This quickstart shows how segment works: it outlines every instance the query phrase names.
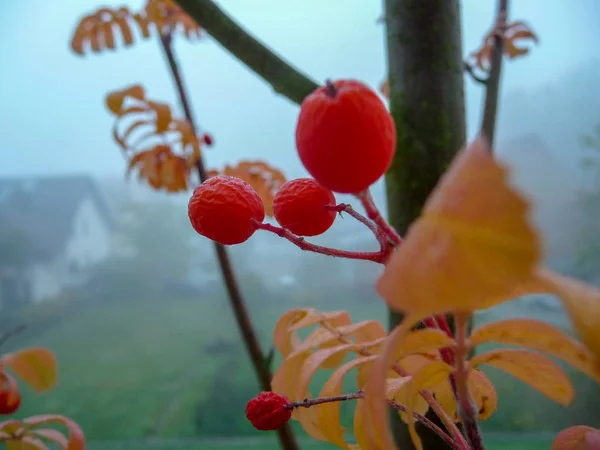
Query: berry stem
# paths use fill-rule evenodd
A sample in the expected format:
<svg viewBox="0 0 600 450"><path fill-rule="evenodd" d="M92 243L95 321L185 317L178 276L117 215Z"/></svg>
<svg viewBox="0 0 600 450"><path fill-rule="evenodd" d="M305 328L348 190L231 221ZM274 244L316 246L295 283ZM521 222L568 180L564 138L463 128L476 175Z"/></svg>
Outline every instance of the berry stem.
<svg viewBox="0 0 600 450"><path fill-rule="evenodd" d="M266 223L260 223L256 223L258 229L271 232L289 241L298 247L303 250L321 254L349 259L372 261L378 263L383 264L387 261L388 252L381 251L373 252L358 252L342 250L318 245L307 242L303 237L298 236L283 228Z"/></svg>
<svg viewBox="0 0 600 450"><path fill-rule="evenodd" d="M386 251L390 252L387 236L384 234L376 224L356 211L351 205L342 203L334 206L328 206L328 208L334 210L339 213L345 212L346 213L369 228L375 236L380 245L381 251Z"/></svg>
<svg viewBox="0 0 600 450"><path fill-rule="evenodd" d="M330 79L325 80L325 92L329 97L334 98L337 96L337 89Z"/></svg>
<svg viewBox="0 0 600 450"><path fill-rule="evenodd" d="M327 403L340 402L360 399L364 399L364 392L360 390L354 393L346 394L337 396L318 398L306 399L302 401L292 402L287 405L287 409L293 409L302 407L307 408ZM458 443L443 430L429 419L423 415L413 412L413 417L437 434L449 445L455 450L470 450L459 443ZM407 407L400 403L390 399L386 399L387 404L397 410L403 412L407 413Z"/></svg>
<svg viewBox="0 0 600 450"><path fill-rule="evenodd" d="M394 246L399 246L402 242L402 238L396 231L383 217L374 202L369 190L368 189L355 195L359 199L367 214L367 217L375 223L378 227L387 237Z"/></svg>

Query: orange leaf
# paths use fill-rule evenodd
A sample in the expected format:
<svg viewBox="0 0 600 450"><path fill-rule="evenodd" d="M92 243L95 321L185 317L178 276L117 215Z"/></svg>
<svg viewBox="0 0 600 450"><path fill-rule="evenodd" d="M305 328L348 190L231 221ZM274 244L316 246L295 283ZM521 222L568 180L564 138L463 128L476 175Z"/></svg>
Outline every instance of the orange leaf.
<svg viewBox="0 0 600 450"><path fill-rule="evenodd" d="M563 276L549 270L540 270L540 277L555 287L556 293L560 298L573 324L573 325L583 342L594 355L596 359L597 374L600 369L600 334L598 331L600 328L600 290L592 286L577 280Z"/></svg>
<svg viewBox="0 0 600 450"><path fill-rule="evenodd" d="M122 114L123 112L122 106L125 98L130 97L142 101L145 99L145 94L144 89L141 85L137 84L128 87L122 90L112 92L107 95L106 100L106 104L109 110L114 114L118 116Z"/></svg>
<svg viewBox="0 0 600 450"><path fill-rule="evenodd" d="M579 342L552 325L532 319L507 319L486 324L475 329L471 334L469 340L473 347L489 342L530 348L560 358L590 376L600 381L600 368L596 363L596 359L592 353Z"/></svg>
<svg viewBox="0 0 600 450"><path fill-rule="evenodd" d="M390 93L389 82L386 78L381 84L379 89L382 95L387 98L389 99Z"/></svg>
<svg viewBox="0 0 600 450"><path fill-rule="evenodd" d="M493 159L488 147L482 139L478 139L460 152L427 201L421 217L410 227L403 244L391 257L377 284L377 290L393 309L414 313L424 316L459 310L472 311L489 307L509 299L514 287L531 279L541 256L541 245L537 234L528 222L528 205L525 199L508 184L508 170Z"/></svg>
<svg viewBox="0 0 600 450"><path fill-rule="evenodd" d="M468 384L470 394L476 405L478 412L478 420L486 420L496 411L498 402L497 392L494 386L488 378L482 371L475 369L469 371Z"/></svg>
<svg viewBox="0 0 600 450"><path fill-rule="evenodd" d="M587 437L592 433L598 433L598 430L591 427L578 425L579 426L573 426L565 429L560 432L555 439L552 444L551 450L600 450L600 445L592 446L587 442Z"/></svg>
<svg viewBox="0 0 600 450"><path fill-rule="evenodd" d="M172 120L172 117L170 108L167 104L149 101L147 103L150 110L152 110L155 114L156 129L156 133L159 134L163 133L167 131Z"/></svg>
<svg viewBox="0 0 600 450"><path fill-rule="evenodd" d="M364 432L359 441L361 446L370 450L388 450L396 448L389 424L388 411L386 403L386 380L389 368L396 363L396 356L399 352L405 338L410 333L412 328L422 320L423 316L408 314L404 319L390 334L383 347L379 356L372 365L368 381L364 388L364 411L361 411L360 419L364 425Z"/></svg>
<svg viewBox="0 0 600 450"><path fill-rule="evenodd" d="M319 429L326 440L341 448L348 449L350 448L347 442L343 438L344 432L344 428L340 426L340 402L332 402L321 405L317 408L317 413L316 418ZM346 363L337 369L329 378L324 385L319 395L320 398L337 396L342 394L342 388L343 380L347 373L356 367L370 363L376 357L373 356L369 357L360 357Z"/></svg>
<svg viewBox="0 0 600 450"><path fill-rule="evenodd" d="M60 415L39 415L27 418L23 422L27 427L32 428L42 425L57 424L63 425L67 430L68 434L68 438L66 450L85 450L85 437L80 427L74 422L72 420Z"/></svg>
<svg viewBox="0 0 600 450"><path fill-rule="evenodd" d="M37 391L46 391L52 388L56 385L57 370L55 357L52 352L44 348L30 348L13 353L4 355L0 361L0 365L5 365L9 367L30 386Z"/></svg>
<svg viewBox="0 0 600 450"><path fill-rule="evenodd" d="M484 364L493 366L506 372L534 388L552 400L566 406L572 401L574 394L574 389L568 377L558 365L546 357L533 351L518 349L496 349L474 356L469 362L469 367L474 368Z"/></svg>

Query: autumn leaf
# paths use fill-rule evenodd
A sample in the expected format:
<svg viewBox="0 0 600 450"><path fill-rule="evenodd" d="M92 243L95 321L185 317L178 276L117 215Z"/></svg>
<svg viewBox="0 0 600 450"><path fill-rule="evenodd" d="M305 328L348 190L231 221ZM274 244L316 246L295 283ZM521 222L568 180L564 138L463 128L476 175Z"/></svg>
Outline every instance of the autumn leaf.
<svg viewBox="0 0 600 450"><path fill-rule="evenodd" d="M340 424L340 402L331 402L321 405L317 410L316 419L320 430L323 436L327 441L344 449L351 449L350 445L344 440L344 429ZM337 396L342 394L342 385L344 377L352 370L358 367L367 365L374 360L376 356L357 358L346 363L339 367L328 379L325 383L319 395L321 398Z"/></svg>
<svg viewBox="0 0 600 450"><path fill-rule="evenodd" d="M379 88L380 93L384 96L384 97L389 99L390 95L390 91L389 82L386 78L381 84Z"/></svg>
<svg viewBox="0 0 600 450"><path fill-rule="evenodd" d="M64 450L85 450L85 437L83 432L79 426L70 419L59 415L39 415L27 418L22 421L16 420L9 420L0 423L0 440L6 443L7 449L19 450L48 449L43 440L46 440L58 446ZM48 425L61 425L66 428L68 437L54 429L39 427Z"/></svg>
<svg viewBox="0 0 600 450"><path fill-rule="evenodd" d="M189 40L197 40L204 36L204 32L193 19L182 10L177 3L171 0L148 0L144 8L144 13L149 23L153 24L160 33L164 34L179 31Z"/></svg>
<svg viewBox="0 0 600 450"><path fill-rule="evenodd" d="M529 54L529 48L518 45L517 44L524 40L531 41L537 44L539 39L524 21L517 21L505 26L504 31L500 30L495 26L485 37L481 47L477 50L471 53L470 58L474 60L476 66L481 70L488 72L491 66L491 58L495 43L495 39L498 35L504 39L504 55L511 59Z"/></svg>
<svg viewBox="0 0 600 450"><path fill-rule="evenodd" d="M460 151L425 204L422 215L411 226L402 245L393 254L377 283L377 291L393 309L417 314L423 317L456 310L473 311L486 308L511 299L516 286L527 283L533 276L541 255L541 243L535 231L528 222L528 205L525 199L509 185L507 169L494 160L488 147L481 138Z"/></svg>
<svg viewBox="0 0 600 450"><path fill-rule="evenodd" d="M55 355L50 351L44 348L31 348L4 355L0 360L0 366L6 366L13 370L18 376L35 390L40 392L49 390L56 385L57 371Z"/></svg>
<svg viewBox="0 0 600 450"><path fill-rule="evenodd" d="M396 356L399 352L405 338L410 333L413 327L419 323L423 317L409 314L405 316L403 321L390 333L378 357L372 364L368 381L364 388L364 404L360 413L360 418L362 430L360 441L357 435L357 440L361 446L370 450L388 450L396 448L390 428L387 407L385 400L386 380L389 368L396 363Z"/></svg>
<svg viewBox="0 0 600 450"><path fill-rule="evenodd" d="M133 14L127 7L122 7L117 9L101 8L93 13L83 17L78 24L73 34L71 41L71 48L77 55L84 56L86 45L93 53L98 53L104 50L116 50L116 36L120 36L124 47L128 47L134 44L133 30L130 26L132 22L140 28L142 38L149 38L147 19L139 14Z"/></svg>
<svg viewBox="0 0 600 450"><path fill-rule="evenodd" d="M493 366L506 372L537 390L552 400L565 406L571 403L574 396L574 389L568 377L558 365L548 358L536 352L522 349L496 349L474 356L468 363L470 368L476 368L483 364Z"/></svg>
<svg viewBox="0 0 600 450"><path fill-rule="evenodd" d="M541 278L554 287L556 293L560 298L564 307L568 314L573 325L581 339L586 346L595 356L596 374L600 371L600 334L598 331L600 328L600 290L592 286L582 282L556 273L546 269L542 269L539 273Z"/></svg>
<svg viewBox="0 0 600 450"><path fill-rule="evenodd" d="M406 393L405 399L403 403L407 405L408 428L413 443L417 450L423 450L423 446L421 440L416 431L415 426L415 419L413 415L417 401L420 396L419 391L423 389L429 389L434 387L447 379L454 369L443 361L436 361L424 367L414 375L410 381L409 388Z"/></svg>
<svg viewBox="0 0 600 450"><path fill-rule="evenodd" d="M507 319L486 324L474 329L469 338L472 347L491 342L529 348L557 357L570 364L584 373L600 381L600 368L593 353L578 341L552 325L533 319L517 318L519 319Z"/></svg>
<svg viewBox="0 0 600 450"><path fill-rule="evenodd" d="M134 170L138 171L139 178L145 180L151 187L169 192L180 192L188 189L191 171L200 157L200 141L194 129L188 121L173 117L171 109L167 104L156 102L148 99L142 86L134 85L107 95L106 104L108 108L116 117L112 133L114 138L128 159L127 175Z"/></svg>
<svg viewBox="0 0 600 450"><path fill-rule="evenodd" d="M561 431L554 440L551 447L551 450L600 450L600 442L597 436L600 436L600 430L587 426L578 425L567 428Z"/></svg>

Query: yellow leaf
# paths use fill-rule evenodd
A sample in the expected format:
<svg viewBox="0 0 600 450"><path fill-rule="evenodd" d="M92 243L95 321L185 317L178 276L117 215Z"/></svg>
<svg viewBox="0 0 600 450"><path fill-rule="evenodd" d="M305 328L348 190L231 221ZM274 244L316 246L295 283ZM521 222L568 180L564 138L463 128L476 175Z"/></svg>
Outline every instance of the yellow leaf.
<svg viewBox="0 0 600 450"><path fill-rule="evenodd" d="M557 364L548 358L538 353L532 351L519 349L496 349L474 356L469 362L469 366L474 368L484 364L492 366L504 371L534 388L552 400L566 406L572 401L574 394L574 389L568 377Z"/></svg>
<svg viewBox="0 0 600 450"><path fill-rule="evenodd" d="M548 270L541 270L540 277L553 285L556 290L556 294L560 297L573 325L581 339L588 349L595 355L597 370L600 370L600 328L600 290L592 286L571 278L566 277Z"/></svg>
<svg viewBox="0 0 600 450"><path fill-rule="evenodd" d="M407 392L410 388L411 376L405 377L398 377L386 380L386 398L407 406ZM425 414L429 408L429 404L421 396L417 396L413 409L413 413ZM399 415L403 421L409 423L410 421L407 416L408 412L398 411Z"/></svg>
<svg viewBox="0 0 600 450"><path fill-rule="evenodd" d="M586 438L589 433L598 432L598 430L588 426L577 425L579 426L572 426L563 430L557 435L552 444L551 450L598 450L599 447L591 447L586 444Z"/></svg>
<svg viewBox="0 0 600 450"><path fill-rule="evenodd" d="M415 429L415 419L413 415L418 399L420 396L419 391L423 389L427 390L438 385L448 378L455 368L442 361L436 361L424 367L415 374L410 381L409 387L406 393L405 402L407 409L408 426L412 441L417 450L423 450L422 442Z"/></svg>
<svg viewBox="0 0 600 450"><path fill-rule="evenodd" d="M437 329L426 328L411 331L404 339L401 346L398 350L397 358L399 359L412 354L419 353L426 353L443 348L455 346L455 341L444 332Z"/></svg>
<svg viewBox="0 0 600 450"><path fill-rule="evenodd" d="M353 430L355 438L357 442L361 449L372 449L371 444L371 440L366 428L364 418L366 408L366 404L365 400L360 399L356 401L356 405L353 422ZM396 447L395 446L388 449L390 450Z"/></svg>
<svg viewBox="0 0 600 450"><path fill-rule="evenodd" d="M32 436L24 436L22 438L6 442L6 450L50 450L48 446L46 446L44 442L37 438Z"/></svg>
<svg viewBox="0 0 600 450"><path fill-rule="evenodd" d="M486 324L473 330L469 339L473 347L489 342L530 348L560 358L595 379L600 380L600 368L596 363L596 359L592 353L579 342L557 328L541 321L530 319L507 319Z"/></svg>
<svg viewBox="0 0 600 450"><path fill-rule="evenodd" d="M42 415L34 416L24 419L23 422L29 428L33 428L42 425L59 424L65 427L68 433L68 444L65 450L85 450L86 445L84 433L83 432L77 423L66 417L59 415L54 415L50 414L48 415Z"/></svg>
<svg viewBox="0 0 600 450"><path fill-rule="evenodd" d="M351 448L343 438L344 432L344 428L340 426L340 402L330 402L318 406L317 411L317 424L325 439L341 448L347 449ZM329 378L324 385L319 395L322 398L342 395L342 388L343 380L347 373L356 367L370 363L376 356L369 357L359 357L346 363L337 369Z"/></svg>
<svg viewBox="0 0 600 450"><path fill-rule="evenodd" d="M148 106L155 114L156 129L156 133L159 134L163 133L167 131L172 120L171 109L167 104L150 101L148 101Z"/></svg>
<svg viewBox="0 0 600 450"><path fill-rule="evenodd" d="M482 371L475 369L469 371L468 384L471 396L474 401L478 411L478 420L486 420L497 410L498 400L497 392L494 386L488 378Z"/></svg>
<svg viewBox="0 0 600 450"><path fill-rule="evenodd" d="M0 365L5 365L11 368L18 376L35 390L40 392L49 390L56 385L57 375L56 359L52 352L44 348L30 348L13 353L4 355L0 361Z"/></svg>
<svg viewBox="0 0 600 450"><path fill-rule="evenodd" d="M122 90L112 92L107 95L106 100L106 105L110 111L114 114L118 116L122 114L123 110L122 108L125 98L130 97L139 101L143 101L145 98L145 94L144 89L141 85L137 84L128 87Z"/></svg>
<svg viewBox="0 0 600 450"><path fill-rule="evenodd" d="M458 310L473 311L486 308L509 299L514 287L531 279L541 257L541 246L538 236L528 222L528 205L525 199L508 184L508 170L495 161L483 139L478 139L460 152L427 201L421 217L411 226L403 243L391 257L377 284L377 291L393 309L425 316Z"/></svg>
<svg viewBox="0 0 600 450"><path fill-rule="evenodd" d="M357 346L354 344L347 344L331 348L319 350L311 354L305 361L301 369L299 378L296 384L294 395L290 400L298 399L310 398L308 387L314 375L328 359L337 357L340 354L346 355L349 350ZM296 410L298 418L304 429L309 435L316 439L326 441L327 439L321 431L316 423L314 409L308 408L300 408Z"/></svg>
<svg viewBox="0 0 600 450"><path fill-rule="evenodd" d="M389 368L396 363L397 355L405 337L410 333L412 328L422 320L423 316L408 314L404 319L390 334L383 347L379 356L373 363L369 375L369 379L364 388L364 409L361 413L360 419L364 424L364 428L359 445L370 450L390 450L396 448L390 428L385 394L386 380Z"/></svg>
<svg viewBox="0 0 600 450"><path fill-rule="evenodd" d="M284 358L291 353L300 342L300 341L295 332L290 332L289 328L298 322L308 315L316 311L312 308L305 308L303 309L293 309L288 311L280 317L275 326L273 338L275 348L279 351Z"/></svg>
<svg viewBox="0 0 600 450"><path fill-rule="evenodd" d="M57 430L48 428L41 429L35 429L30 432L37 437L42 438L51 442L58 446L59 448L63 449L68 447L68 440L62 433Z"/></svg>

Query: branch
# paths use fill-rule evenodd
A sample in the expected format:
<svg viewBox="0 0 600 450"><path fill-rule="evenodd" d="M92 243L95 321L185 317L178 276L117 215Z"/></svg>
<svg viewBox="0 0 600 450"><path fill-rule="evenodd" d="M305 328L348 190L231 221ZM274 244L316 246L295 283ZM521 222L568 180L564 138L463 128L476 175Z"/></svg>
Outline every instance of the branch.
<svg viewBox="0 0 600 450"><path fill-rule="evenodd" d="M475 73L475 70L472 65L465 61L466 62L463 62L464 69L472 78L472 79L481 84L485 85L488 83L488 79L486 78L481 77Z"/></svg>
<svg viewBox="0 0 600 450"><path fill-rule="evenodd" d="M7 331L0 336L0 346L4 345L10 338L20 333L25 330L26 326L25 324L21 324Z"/></svg>
<svg viewBox="0 0 600 450"><path fill-rule="evenodd" d="M259 41L234 21L211 0L175 0L190 17L228 51L255 73L269 83L276 92L286 97L299 105L306 96L319 87L319 85L295 68Z"/></svg>
<svg viewBox="0 0 600 450"><path fill-rule="evenodd" d="M504 47L504 39L508 10L508 0L498 0L498 9L494 37L494 44L492 52L489 75L486 82L485 100L483 114L481 129L481 133L487 140L491 149L493 145L498 107L498 101L500 85L500 79L503 59Z"/></svg>
<svg viewBox="0 0 600 450"><path fill-rule="evenodd" d="M271 390L271 381L272 375L269 368L264 363L265 357L240 288L227 250L224 245L214 242L213 244L222 276L228 295L229 302L249 356L260 385L265 392ZM172 46L172 34L161 35L160 43L164 52L170 72L174 80L181 105L184 111L186 119L194 129L198 129L195 122L190 102ZM286 424L277 431L279 440L284 450L300 450L290 426ZM207 172L201 155L195 163L200 183L207 179Z"/></svg>

